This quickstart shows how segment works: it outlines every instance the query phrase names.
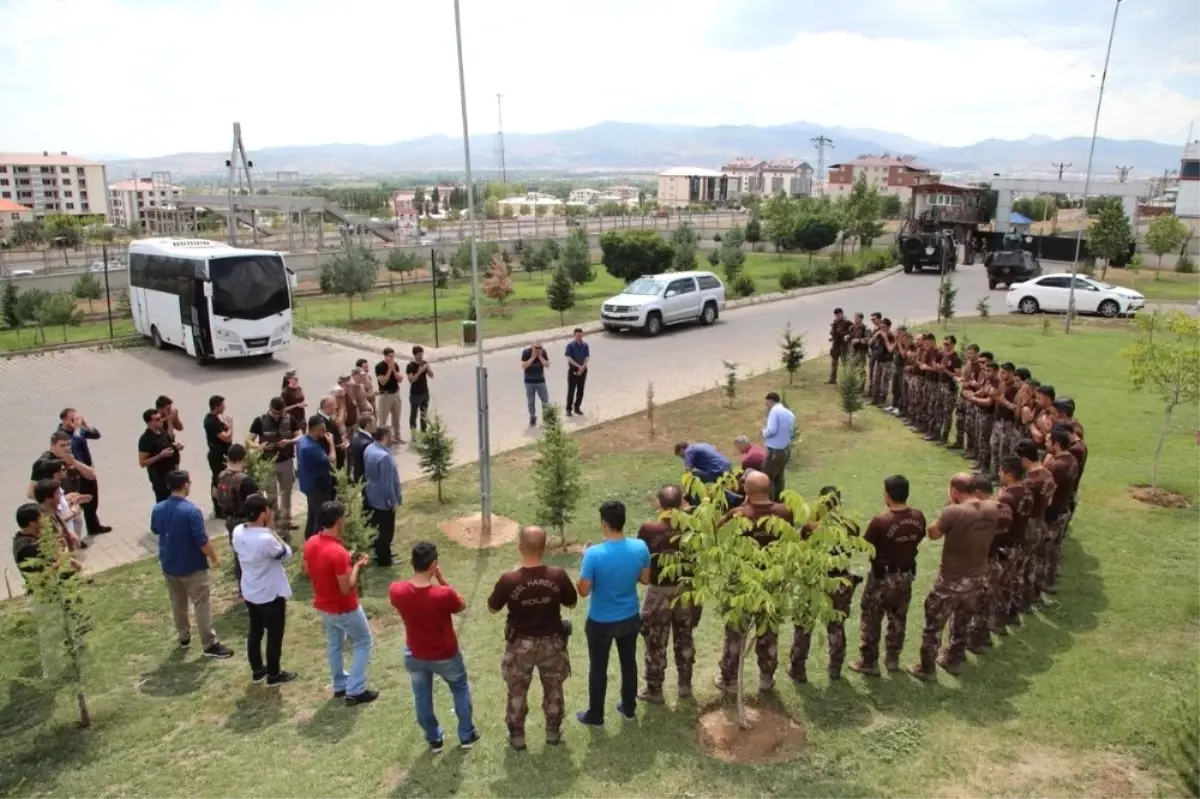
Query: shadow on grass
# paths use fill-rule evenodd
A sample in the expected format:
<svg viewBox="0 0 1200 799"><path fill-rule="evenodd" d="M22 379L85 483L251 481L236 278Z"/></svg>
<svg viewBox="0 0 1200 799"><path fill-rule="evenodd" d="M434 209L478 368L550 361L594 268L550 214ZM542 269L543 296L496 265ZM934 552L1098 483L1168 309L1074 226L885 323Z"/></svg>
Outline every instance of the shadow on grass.
<svg viewBox="0 0 1200 799"><path fill-rule="evenodd" d="M428 746L422 746L422 752L413 761L404 779L388 796L398 799L413 797L447 797L457 795L462 782L465 760L472 754L460 752L450 739L446 741L447 748L443 754L436 755L429 751Z"/></svg>
<svg viewBox="0 0 1200 799"><path fill-rule="evenodd" d="M42 794L52 792L59 774L76 768L89 757L93 732L82 730L72 724L52 726L44 729L10 754L0 771L0 796L16 796Z"/></svg>
<svg viewBox="0 0 1200 799"><path fill-rule="evenodd" d="M137 689L142 693L150 696L166 698L183 696L197 692L202 686L205 678L206 664L201 658L187 659L192 650L178 647L155 669L141 674Z"/></svg>
<svg viewBox="0 0 1200 799"><path fill-rule="evenodd" d="M549 746L531 741L531 748L524 753L516 752L504 742L503 774L490 783L492 794L496 796L520 796L535 793L546 796L569 796L575 793L573 789L580 775L580 770L571 756L569 745Z"/></svg>
<svg viewBox="0 0 1200 799"><path fill-rule="evenodd" d="M246 686L243 694L235 701L233 711L225 723L225 728L235 733L244 734L258 731L278 723L282 716L282 698L280 690L252 684Z"/></svg>
<svg viewBox="0 0 1200 799"><path fill-rule="evenodd" d="M8 701L0 710L0 736L8 736L43 723L52 715L60 685L57 681L42 679L40 662L36 658L36 649L34 655L34 662L22 669L14 679L10 680L7 693Z"/></svg>
<svg viewBox="0 0 1200 799"><path fill-rule="evenodd" d="M342 699L331 696L316 712L312 718L297 725L301 735L319 742L328 744L341 741L354 729L361 711L371 712L369 708L357 708L347 707Z"/></svg>

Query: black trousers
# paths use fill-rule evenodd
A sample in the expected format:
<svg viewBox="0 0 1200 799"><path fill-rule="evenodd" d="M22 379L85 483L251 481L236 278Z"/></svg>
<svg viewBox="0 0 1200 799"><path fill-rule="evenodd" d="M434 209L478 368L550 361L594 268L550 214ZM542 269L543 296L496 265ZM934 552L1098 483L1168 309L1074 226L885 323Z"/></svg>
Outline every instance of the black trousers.
<svg viewBox="0 0 1200 799"><path fill-rule="evenodd" d="M586 371L582 373L578 373L572 368L568 368L567 381L567 389L565 410L570 411L579 412L583 398L588 374Z"/></svg>
<svg viewBox="0 0 1200 799"><path fill-rule="evenodd" d="M169 498L171 492L167 486L166 474L157 474L150 472L150 481L155 497L155 502L161 502Z"/></svg>
<svg viewBox="0 0 1200 799"><path fill-rule="evenodd" d="M99 490L98 481L79 478L79 492L93 496L92 501L81 506L84 517L86 529L89 533L94 534L96 530L102 526L98 517Z"/></svg>
<svg viewBox="0 0 1200 799"><path fill-rule="evenodd" d="M587 715L590 722L603 722L606 703L609 655L615 642L621 674L620 693L624 712L631 716L635 710L638 678L637 661L637 641L640 628L640 616L634 616L626 620L608 623L588 619L585 628L589 657L589 704Z"/></svg>
<svg viewBox="0 0 1200 799"><path fill-rule="evenodd" d="M410 411L409 416L409 424L411 432L417 430L419 422L419 428L421 432L425 432L427 428L427 417L430 400L430 394L414 394L410 393L409 402Z"/></svg>
<svg viewBox="0 0 1200 799"><path fill-rule="evenodd" d="M249 616L249 628L247 636L247 655L250 667L255 675L277 676L281 669L280 662L285 629L286 611L287 601L282 596L270 602L259 605L245 600ZM266 641L265 666L263 657L262 644L265 635Z"/></svg>
<svg viewBox="0 0 1200 799"><path fill-rule="evenodd" d="M211 473L210 496L213 502L214 513L219 518L223 516L223 511L217 501L217 488L219 477L225 468L225 453L212 451L207 452L207 462Z"/></svg>
<svg viewBox="0 0 1200 799"><path fill-rule="evenodd" d="M376 527L378 533L374 543L375 556L377 564L384 567L393 565L393 558L391 548L395 531L395 508L385 510L368 507L370 524Z"/></svg>
<svg viewBox="0 0 1200 799"><path fill-rule="evenodd" d="M308 508L304 535L306 541L321 530L318 519L320 509L323 504L333 498L333 492L331 488L319 488L311 492L305 492Z"/></svg>

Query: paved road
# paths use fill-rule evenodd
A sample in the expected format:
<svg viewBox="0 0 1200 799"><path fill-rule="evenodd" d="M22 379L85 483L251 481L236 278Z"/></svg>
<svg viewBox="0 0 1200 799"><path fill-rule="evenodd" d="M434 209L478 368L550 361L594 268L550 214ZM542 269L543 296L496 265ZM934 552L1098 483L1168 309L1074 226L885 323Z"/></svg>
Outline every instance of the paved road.
<svg viewBox="0 0 1200 799"><path fill-rule="evenodd" d="M298 368L311 404L359 355L374 356L337 345L302 340L271 362L201 367L179 352L140 349L108 352L78 351L0 361L0 398L11 419L21 420L9 435L0 467L0 518L10 523L27 485L30 463L43 451L62 407L77 406L104 437L92 446L101 480L100 516L118 529L96 540L85 556L90 569L103 570L153 553L155 544L145 528L153 495L136 459L136 439L142 430L141 413L161 393L174 398L185 422L183 466L194 473L198 487L208 485L201 424L210 394L226 396L239 439L277 390L284 369ZM654 381L657 401L666 402L715 387L723 376L722 361L737 362L745 375L778 368L778 338L786 322L806 336L811 358L826 348L828 322L833 306L866 313L877 310L896 321L927 319L935 315L937 275L898 275L876 284L731 311L712 327L671 330L654 340L626 334L596 336L591 340L593 360L583 418L570 424L582 427L642 410L647 383ZM493 452L528 445L539 433L528 428L517 350L503 350L484 356L489 373ZM460 459L473 461L477 446L473 359L436 364L433 386L434 405L457 435ZM958 274L958 309L968 313L988 291L981 267L963 267ZM550 394L553 401L564 399L563 342L551 344ZM418 477L414 455L405 447L396 455L402 478ZM0 557L14 591L20 589L7 546ZM1003 291L991 292L993 310L1001 310Z"/></svg>

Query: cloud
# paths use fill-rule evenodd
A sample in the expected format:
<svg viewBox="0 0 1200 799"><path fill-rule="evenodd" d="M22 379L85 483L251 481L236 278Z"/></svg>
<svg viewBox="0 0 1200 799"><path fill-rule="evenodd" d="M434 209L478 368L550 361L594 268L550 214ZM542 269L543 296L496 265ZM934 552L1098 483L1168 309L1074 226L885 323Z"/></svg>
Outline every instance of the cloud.
<svg viewBox="0 0 1200 799"><path fill-rule="evenodd" d="M987 138L1089 135L1111 12L1098 3L1064 0L1051 14L1029 0L1012 0L998 17L986 0L930 0L917 6L893 0L833 4L796 0L611 0L599 4L550 0L461 0L471 130L477 134L496 129L496 93L503 93L506 129L531 133L578 127L609 119L680 124L776 124L802 120L833 126L878 128L952 146ZM335 142L385 143L432 134L461 135L452 4L365 0L339 5L316 0L216 0L202 4L157 0L8 0L0 5L0 108L6 108L3 149L146 155L225 149L233 120L242 122L248 147ZM1119 30L1100 129L1104 136L1180 142L1200 110L1200 8L1173 0L1146 0Z"/></svg>

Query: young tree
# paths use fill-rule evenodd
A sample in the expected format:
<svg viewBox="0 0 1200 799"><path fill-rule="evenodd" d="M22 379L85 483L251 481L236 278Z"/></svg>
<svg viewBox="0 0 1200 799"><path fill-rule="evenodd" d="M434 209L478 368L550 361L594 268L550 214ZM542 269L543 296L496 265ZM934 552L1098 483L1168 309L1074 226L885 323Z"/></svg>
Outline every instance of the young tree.
<svg viewBox="0 0 1200 799"><path fill-rule="evenodd" d="M727 283L734 284L742 273L746 257L741 247L741 236L734 236L735 229L725 236L720 246L719 259L725 274Z"/></svg>
<svg viewBox="0 0 1200 799"><path fill-rule="evenodd" d="M1167 214L1157 217L1152 221L1146 234L1145 241L1148 248L1158 259L1158 264L1154 280L1159 280L1161 275L1163 255L1174 251L1180 247L1188 237L1190 232L1186 224L1173 214Z"/></svg>
<svg viewBox="0 0 1200 799"><path fill-rule="evenodd" d="M69 292L56 292L49 295L43 303L37 309L36 321L41 328L56 326L62 327L63 341L67 340L66 326L77 326L83 322L84 314L75 307L75 297ZM43 342L45 337L43 330Z"/></svg>
<svg viewBox="0 0 1200 799"><path fill-rule="evenodd" d="M579 285L590 282L594 279L595 275L590 260L590 250L587 232L583 229L578 227L571 230L567 238L566 245L562 254L562 262L572 283Z"/></svg>
<svg viewBox="0 0 1200 799"><path fill-rule="evenodd" d="M404 291L405 274L410 274L418 269L421 263L421 258L415 253L395 248L390 251L384 264L390 275L399 274L402 294Z"/></svg>
<svg viewBox="0 0 1200 799"><path fill-rule="evenodd" d="M19 247L32 248L44 242L44 230L38 222L30 222L18 221L13 224L9 239L12 246Z"/></svg>
<svg viewBox="0 0 1200 799"><path fill-rule="evenodd" d="M19 309L20 289L10 277L5 282L2 298L0 298L0 308L5 326L11 329L15 329L21 325L21 318Z"/></svg>
<svg viewBox="0 0 1200 799"><path fill-rule="evenodd" d="M794 384L794 378L802 364L805 355L803 334L794 335L789 321L784 328L781 344L781 362L789 377L789 385Z"/></svg>
<svg viewBox="0 0 1200 799"><path fill-rule="evenodd" d="M738 379L738 364L726 361L722 361L725 372L725 381L723 387L729 407L733 408L736 399Z"/></svg>
<svg viewBox="0 0 1200 799"><path fill-rule="evenodd" d="M1133 232L1129 220L1121 206L1115 203L1106 203L1099 206L1095 221L1088 229L1086 234L1089 250L1092 255L1104 259L1101 275L1101 279L1106 278L1107 270L1112 262L1127 255L1134 241Z"/></svg>
<svg viewBox="0 0 1200 799"><path fill-rule="evenodd" d="M599 237L602 254L602 262L609 274L628 283L648 274L659 274L669 271L673 252L671 245L656 232L651 230L633 229L635 230L610 231Z"/></svg>
<svg viewBox="0 0 1200 799"><path fill-rule="evenodd" d="M80 580L77 564L62 543L49 518L43 518L38 543L38 570L27 573L28 585L34 602L46 611L46 617L39 623L52 624L65 658L65 670L62 681L74 689L77 707L79 727L87 729L92 725L85 688L86 639L93 626L80 595Z"/></svg>
<svg viewBox="0 0 1200 799"><path fill-rule="evenodd" d="M579 460L578 445L563 427L558 406L551 403L543 409L543 433L536 446L537 455L534 464L534 478L539 506L537 514L538 523L557 531L563 546L567 543L565 532L566 525L572 520L583 490Z"/></svg>
<svg viewBox="0 0 1200 799"><path fill-rule="evenodd" d="M1149 390L1157 394L1163 404L1163 423L1154 453L1150 488L1157 488L1160 464L1164 445L1171 429L1173 413L1178 406L1197 403L1200 398L1200 321L1177 309L1165 314L1158 312L1134 317L1139 334L1134 343L1123 352L1130 364L1130 379L1134 390Z"/></svg>
<svg viewBox="0 0 1200 799"><path fill-rule="evenodd" d="M720 254L717 248L709 251L707 258L707 260L713 270L716 270L720 265Z"/></svg>
<svg viewBox="0 0 1200 799"><path fill-rule="evenodd" d="M93 311L93 302L103 296L103 286L93 273L85 272L79 276L73 284L71 292L74 298L88 301L89 312Z"/></svg>
<svg viewBox="0 0 1200 799"><path fill-rule="evenodd" d="M762 226L758 212L752 212L746 225L744 237L746 242L750 244L752 251L757 252L763 235Z"/></svg>
<svg viewBox="0 0 1200 799"><path fill-rule="evenodd" d="M844 362L838 376L839 403L842 411L847 414L847 427L853 427L853 415L863 409L864 372L860 359L851 359Z"/></svg>
<svg viewBox="0 0 1200 799"><path fill-rule="evenodd" d="M355 296L364 297L374 288L377 277L378 261L373 251L366 247L354 246L334 256L331 260L320 267L318 278L318 284L322 293L333 295L344 296L348 299L349 318L353 320L353 304Z"/></svg>
<svg viewBox="0 0 1200 799"><path fill-rule="evenodd" d="M880 220L881 196L876 188L868 184L865 173L860 173L842 207L845 237L857 241L861 247L869 247L872 241L883 234L883 226Z"/></svg>
<svg viewBox="0 0 1200 799"><path fill-rule="evenodd" d="M548 262L552 264L557 261L562 257L562 249L556 239L549 237L542 241L540 246L546 254Z"/></svg>
<svg viewBox="0 0 1200 799"><path fill-rule="evenodd" d="M433 209L437 210L441 204L441 199L439 189L436 185L432 189L430 196L430 203Z"/></svg>
<svg viewBox="0 0 1200 799"><path fill-rule="evenodd" d="M826 506L818 502L810 503L790 489L782 492L781 500L792 512L794 525L772 516L762 520L760 531L775 536L763 547L749 534L754 524L744 517L734 517L722 524L727 508L727 491L737 491L737 477L728 474L709 487L687 472L681 477L685 493L701 497L698 505L687 511L668 511L666 520L679 534L679 552L662 557L664 577L680 582L678 602L685 607L703 607L706 613L715 614L725 628L745 632L738 658L735 689L738 724L743 729L750 729L744 698L744 661L760 636L777 633L788 622L805 629L819 628L842 617L830 600L831 581L846 581L847 577L830 578L829 573L847 569L852 560L862 561L873 549L859 535L850 536L846 525L852 521L824 511ZM797 531L811 522L813 531L805 538Z"/></svg>
<svg viewBox="0 0 1200 799"><path fill-rule="evenodd" d="M986 319L990 317L990 298L986 297L982 297L978 302L976 306L977 313L981 318Z"/></svg>
<svg viewBox="0 0 1200 799"><path fill-rule="evenodd" d="M697 263L697 235L690 225L685 223L676 228L671 237L671 245L673 252L671 262L671 270L681 272L695 270Z"/></svg>
<svg viewBox="0 0 1200 799"><path fill-rule="evenodd" d="M335 496L344 506L344 524L341 536L344 545L351 553L352 557L370 552L378 535L378 529L371 524L365 508L363 486L358 482L351 479L347 468L334 469ZM359 586L363 585L362 574L360 573Z"/></svg>
<svg viewBox="0 0 1200 799"><path fill-rule="evenodd" d="M550 283L546 287L547 300L549 308L560 313L560 324L565 324L564 314L566 310L573 308L576 302L575 289L564 262L554 270Z"/></svg>
<svg viewBox="0 0 1200 799"><path fill-rule="evenodd" d="M648 383L646 394L646 414L649 436L652 440L656 434L655 421L656 407L654 385L652 381Z"/></svg>
<svg viewBox="0 0 1200 799"><path fill-rule="evenodd" d="M436 410L429 415L426 431L418 434L411 445L418 455L420 469L424 475L435 483L439 503L444 503L443 484L448 477L453 464L454 449L455 443L442 419Z"/></svg>
<svg viewBox="0 0 1200 799"><path fill-rule="evenodd" d="M506 265L501 258L494 258L491 265L491 273L482 283L483 294L499 304L501 316L504 315L506 299L515 292Z"/></svg>

